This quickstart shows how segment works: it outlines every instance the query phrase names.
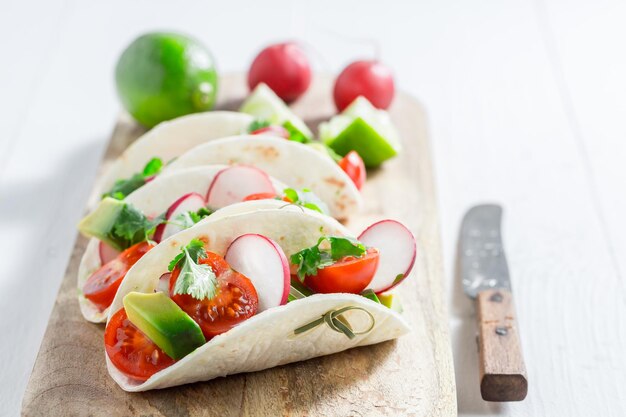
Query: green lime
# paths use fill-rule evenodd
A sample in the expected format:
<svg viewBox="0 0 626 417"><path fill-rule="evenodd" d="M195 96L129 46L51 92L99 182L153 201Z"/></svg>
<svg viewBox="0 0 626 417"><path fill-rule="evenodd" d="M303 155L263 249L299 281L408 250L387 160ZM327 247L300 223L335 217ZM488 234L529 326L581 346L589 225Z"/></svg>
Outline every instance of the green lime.
<svg viewBox="0 0 626 417"><path fill-rule="evenodd" d="M217 92L218 77L213 58L208 49L198 41L182 34L161 32L146 33L136 39L124 50L117 63L115 73L118 94L126 110L140 123L147 127L151 127L163 121L192 113L210 110L214 106Z"/></svg>
<svg viewBox="0 0 626 417"><path fill-rule="evenodd" d="M319 125L320 139L336 152L341 155L345 155L352 150L356 151L361 157L367 167L376 167L386 160L396 155L402 148L396 131L387 112L383 110L379 110L372 106L368 100L360 96L340 114L334 117L329 121Z"/></svg>
<svg viewBox="0 0 626 417"><path fill-rule="evenodd" d="M313 134L303 121L275 94L273 90L263 83L260 83L245 100L240 109L241 112L249 114L260 120L266 121L274 125L280 125L284 127L293 135L294 132L304 137L301 141L306 142L312 138Z"/></svg>

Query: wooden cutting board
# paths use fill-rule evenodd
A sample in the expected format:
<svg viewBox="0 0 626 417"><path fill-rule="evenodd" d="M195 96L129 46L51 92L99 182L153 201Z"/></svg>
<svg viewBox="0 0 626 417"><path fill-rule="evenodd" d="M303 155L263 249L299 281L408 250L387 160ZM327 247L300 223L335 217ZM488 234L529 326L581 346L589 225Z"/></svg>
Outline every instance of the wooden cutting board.
<svg viewBox="0 0 626 417"><path fill-rule="evenodd" d="M416 101L404 94L398 94L390 112L404 142L404 152L377 171L370 173L364 190L365 210L350 220L348 226L357 234L367 225L382 218L395 218L409 226L417 237L418 257L412 274L399 288L405 316L413 329L411 333L396 340L258 372L230 376L206 382L143 393L127 393L120 389L109 376L105 365L103 343L103 326L86 322L81 316L76 295L76 277L79 263L88 240L78 235L23 401L22 414L26 416L86 415L93 416L192 416L203 415L226 416L456 416L456 399L450 340L442 293L443 285L441 246L432 166L424 111ZM333 114L331 78L318 76L306 96L292 107L314 128ZM107 165L144 131L124 115L115 127L100 170L100 177ZM222 79L219 108L236 109L247 92L243 76L229 76ZM96 201L99 193L95 188L89 205Z"/></svg>

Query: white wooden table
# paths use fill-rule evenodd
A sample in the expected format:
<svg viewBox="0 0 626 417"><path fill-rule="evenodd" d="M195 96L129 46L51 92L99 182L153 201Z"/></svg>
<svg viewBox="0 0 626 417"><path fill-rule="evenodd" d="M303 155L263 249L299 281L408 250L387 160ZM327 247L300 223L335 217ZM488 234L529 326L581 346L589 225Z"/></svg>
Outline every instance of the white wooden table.
<svg viewBox="0 0 626 417"><path fill-rule="evenodd" d="M626 416L626 158L626 4L615 1L509 0L407 2L359 1L305 1L225 2L211 6L208 2L124 1L91 2L55 1L0 1L0 252L4 256L0 283L0 415L16 415L40 343L100 156L119 110L111 75L118 53L138 32L158 28L175 28L197 35L211 47L222 71L243 70L263 43L295 37L315 46L317 69L337 71L351 59L373 56L374 46L361 39L376 39L384 60L395 69L398 84L422 100L428 112L436 163L460 415L545 416ZM506 207L505 234L530 383L529 396L524 402L500 405L481 402L478 387L473 310L454 279L456 235L460 219L467 206L484 201L498 201Z"/></svg>

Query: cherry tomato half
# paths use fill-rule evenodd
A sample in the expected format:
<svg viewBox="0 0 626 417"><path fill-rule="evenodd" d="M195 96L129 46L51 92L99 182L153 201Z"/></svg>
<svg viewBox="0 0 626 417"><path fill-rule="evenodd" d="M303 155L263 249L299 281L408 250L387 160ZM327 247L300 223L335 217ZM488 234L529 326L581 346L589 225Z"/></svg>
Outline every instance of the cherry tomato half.
<svg viewBox="0 0 626 417"><path fill-rule="evenodd" d="M208 258L199 259L199 263L209 265L216 274L218 283L217 293L215 298L199 300L187 294L182 294L173 295L173 289L180 274L180 268L175 268L170 278L170 294L173 301L177 304L198 323L207 341L213 337L227 331L238 324L256 314L258 306L258 295L251 281L243 275L231 269L222 257L212 252L207 252Z"/></svg>
<svg viewBox="0 0 626 417"><path fill-rule="evenodd" d="M250 133L252 135L267 134L288 139L290 139L290 133L284 127L276 125L272 125L255 130Z"/></svg>
<svg viewBox="0 0 626 417"><path fill-rule="evenodd" d="M242 200L245 201L252 201L256 200L273 199L277 197L276 194L272 193L256 193L247 196Z"/></svg>
<svg viewBox="0 0 626 417"><path fill-rule="evenodd" d="M119 287L128 270L146 253L155 246L145 241L134 245L120 253L117 257L102 266L88 278L83 287L83 293L85 297L93 303L101 310L108 308L112 302Z"/></svg>
<svg viewBox="0 0 626 417"><path fill-rule="evenodd" d="M359 191L361 189L366 180L366 169L363 161L359 154L355 151L350 151L347 155L340 160L338 164L347 175L351 178L355 185Z"/></svg>
<svg viewBox="0 0 626 417"><path fill-rule="evenodd" d="M128 376L137 380L144 381L157 372L173 364L175 360L169 357L153 342L128 320L125 310L122 308L113 315L106 328L104 337L105 343L105 348L108 356L112 363L122 372Z"/></svg>
<svg viewBox="0 0 626 417"><path fill-rule="evenodd" d="M373 278L378 266L379 260L379 253L377 249L373 248L368 248L366 254L360 258L350 257L346 257L331 265L318 270L316 275L306 276L304 284L316 293L350 293L359 294L366 288Z"/></svg>

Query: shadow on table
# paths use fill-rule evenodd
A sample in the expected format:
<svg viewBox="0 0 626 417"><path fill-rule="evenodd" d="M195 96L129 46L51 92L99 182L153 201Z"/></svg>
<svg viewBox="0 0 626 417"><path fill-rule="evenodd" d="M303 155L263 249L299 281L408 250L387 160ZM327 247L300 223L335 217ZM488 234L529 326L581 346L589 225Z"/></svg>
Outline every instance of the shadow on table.
<svg viewBox="0 0 626 417"><path fill-rule="evenodd" d="M85 140L84 145L60 159L58 165L37 170L41 153L33 151L28 166L14 167L11 176L5 174L0 185L0 229L4 232L0 244L0 251L4 256L3 272L0 278L0 328L12 330L14 337L19 343L2 344L2 354L12 359L6 363L2 373L3 378L13 381L12 395L14 403L10 405L11 409L18 407L47 323L76 235L76 223L83 213L95 174L94 164L99 164L102 140ZM30 169L41 175L32 175Z"/></svg>
<svg viewBox="0 0 626 417"><path fill-rule="evenodd" d="M451 313L451 331L456 383L458 412L460 416L467 414L478 415L496 415L505 411L505 405L501 403L487 402L482 399L480 391L479 372L479 364L477 340L477 326L474 303L463 291L460 277L459 250L457 245L457 250L454 274L454 280Z"/></svg>

